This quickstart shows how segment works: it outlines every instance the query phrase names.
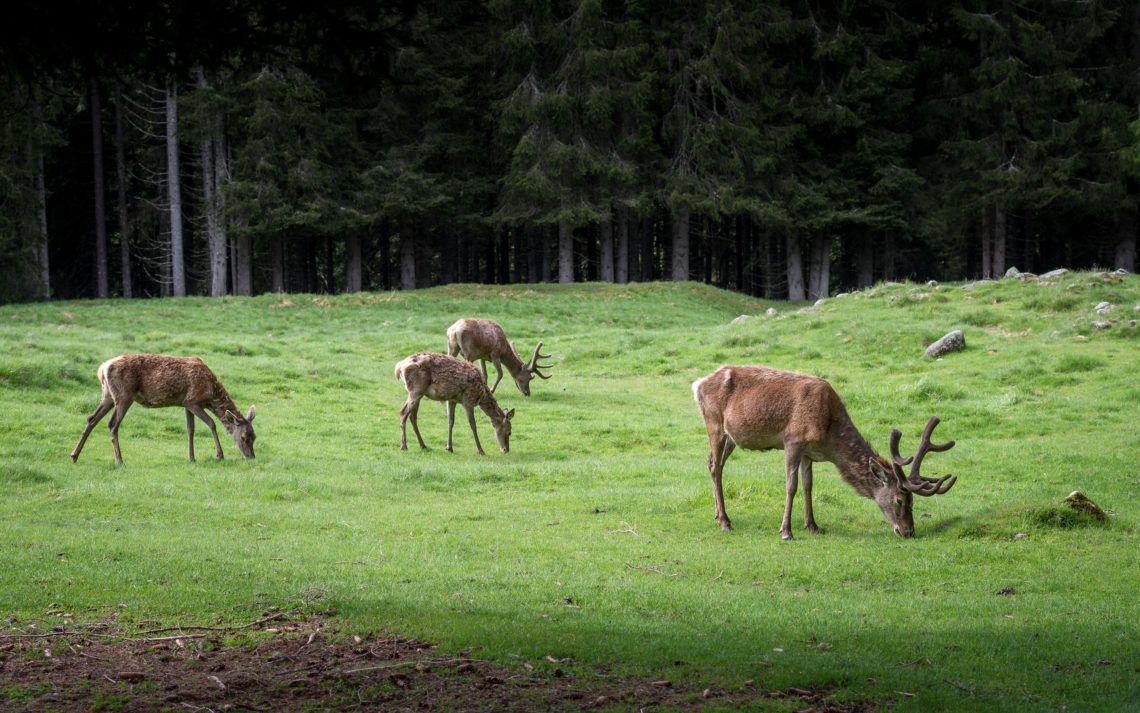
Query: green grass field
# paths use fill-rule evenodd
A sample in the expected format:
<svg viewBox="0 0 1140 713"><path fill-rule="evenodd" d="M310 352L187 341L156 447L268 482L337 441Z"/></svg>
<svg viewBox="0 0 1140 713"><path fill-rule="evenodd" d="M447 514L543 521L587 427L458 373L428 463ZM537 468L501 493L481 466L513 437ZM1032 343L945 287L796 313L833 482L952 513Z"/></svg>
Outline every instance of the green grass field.
<svg viewBox="0 0 1140 713"><path fill-rule="evenodd" d="M327 612L345 633L386 630L506 662L572 658L574 676L609 671L720 685L835 687L838 697L902 711L1140 710L1140 565L1137 549L1140 411L1139 279L1071 272L1053 285L1004 281L977 286L888 285L811 307L758 301L696 284L492 286L459 285L409 293L56 303L0 307L0 609L8 632L62 621L181 624L252 621L269 607ZM960 475L950 494L915 500L916 538L896 538L873 503L856 495L827 463L816 467L816 516L824 534L806 534L798 498L791 543L778 537L783 501L782 453L736 451L725 470L727 506L735 531L721 532L714 521L706 438L689 384L724 363L757 363L824 376L837 388L862 434L884 453L890 428L901 428L908 453L931 414L943 418L935 440L956 439L957 448L928 457L924 472ZM525 400L507 377L496 394L504 408L517 408L510 454L498 453L489 421L477 414L486 457L478 457L462 415L456 421L456 453L447 453L444 407L424 400L419 424L431 451L398 450L403 386L393 378L393 363L417 351L443 351L447 325L462 315L499 320L526 358L540 339L557 365ZM257 459L245 462L223 432L224 461L213 460L208 429L198 426L198 463L187 462L183 411L131 409L120 431L125 467L115 468L105 420L93 433L77 465L67 458L98 400L97 364L124 351L204 357L242 410L257 404ZM964 329L969 349L937 361L922 356L924 346L953 328ZM1078 488L1112 514L1104 526L1061 507L1061 499ZM1101 300L1117 305L1106 318L1092 311Z"/></svg>

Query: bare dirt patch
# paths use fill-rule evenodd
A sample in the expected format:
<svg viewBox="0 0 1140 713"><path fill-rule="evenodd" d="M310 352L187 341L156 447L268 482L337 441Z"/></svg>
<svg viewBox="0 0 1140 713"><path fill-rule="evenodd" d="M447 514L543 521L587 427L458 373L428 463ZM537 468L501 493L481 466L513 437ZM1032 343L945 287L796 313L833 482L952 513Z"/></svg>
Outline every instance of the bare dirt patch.
<svg viewBox="0 0 1140 713"><path fill-rule="evenodd" d="M184 631L139 637L92 629L39 635L0 635L0 710L29 711L275 711L377 710L394 711L441 711L698 710L709 705L743 709L776 699L787 699L787 709L848 713L874 710L870 703L840 703L831 699L829 691L801 689L761 690L747 683L732 691L696 687L680 682L617 677L556 661L521 662L516 666L441 654L428 642L384 635L346 636L319 622L289 623L274 621L256 631Z"/></svg>

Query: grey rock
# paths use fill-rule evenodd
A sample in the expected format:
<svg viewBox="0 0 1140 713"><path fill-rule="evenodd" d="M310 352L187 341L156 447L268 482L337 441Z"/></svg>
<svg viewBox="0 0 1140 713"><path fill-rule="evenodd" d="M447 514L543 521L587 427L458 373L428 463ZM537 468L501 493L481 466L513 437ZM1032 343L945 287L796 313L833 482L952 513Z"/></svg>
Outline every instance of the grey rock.
<svg viewBox="0 0 1140 713"><path fill-rule="evenodd" d="M1099 330L1107 329L1111 327L1112 323L1107 321L1103 321L1097 320L1092 323L1094 327Z"/></svg>
<svg viewBox="0 0 1140 713"><path fill-rule="evenodd" d="M750 316L742 314L732 320L730 323L732 326L740 324L750 319Z"/></svg>
<svg viewBox="0 0 1140 713"><path fill-rule="evenodd" d="M1098 303L1093 310L1098 314L1102 315L1106 315L1116 309L1115 305L1106 301Z"/></svg>
<svg viewBox="0 0 1140 713"><path fill-rule="evenodd" d="M1015 267L1010 267L1005 273L1003 277L1005 279L1017 279L1021 278L1023 274Z"/></svg>
<svg viewBox="0 0 1140 713"><path fill-rule="evenodd" d="M949 353L963 350L966 346L964 335L961 330L954 330L927 347L924 353L926 357L937 358Z"/></svg>
<svg viewBox="0 0 1140 713"><path fill-rule="evenodd" d="M1066 268L1058 268L1045 273L1040 275L1038 279L1053 279L1058 278L1063 276L1069 272Z"/></svg>
<svg viewBox="0 0 1140 713"><path fill-rule="evenodd" d="M969 284L963 286L962 289L967 290L971 290L983 285L988 284L993 282L993 280L987 279L982 279Z"/></svg>
<svg viewBox="0 0 1140 713"><path fill-rule="evenodd" d="M768 316L774 316L777 314L777 310L773 307L769 307L766 311L765 314Z"/></svg>

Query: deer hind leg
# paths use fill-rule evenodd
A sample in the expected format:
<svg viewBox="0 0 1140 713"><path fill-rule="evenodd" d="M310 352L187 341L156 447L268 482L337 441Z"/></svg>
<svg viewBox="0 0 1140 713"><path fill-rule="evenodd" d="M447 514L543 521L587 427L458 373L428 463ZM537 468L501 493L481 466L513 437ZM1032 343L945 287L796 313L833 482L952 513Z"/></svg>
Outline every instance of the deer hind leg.
<svg viewBox="0 0 1140 713"><path fill-rule="evenodd" d="M727 435L722 433L718 437L710 438L710 452L708 465L713 485L715 506L714 511L715 517L722 530L731 530L731 523L727 515L725 507L722 483L722 479L724 464L735 447L734 443Z"/></svg>
<svg viewBox="0 0 1140 713"><path fill-rule="evenodd" d="M103 417L110 411L114 404L113 398L108 394L104 394L102 400L93 413L88 417L86 425L82 435L70 456L73 463L76 462L92 430Z"/></svg>
<svg viewBox="0 0 1140 713"><path fill-rule="evenodd" d="M191 434L191 442L192 437L193 428L190 424L192 423L191 413L203 421L210 429L215 447L215 454L217 459L224 459L224 456L215 424L213 420L204 409L199 406L187 406L188 418L188 430ZM193 460L193 447L191 443L191 460Z"/></svg>
<svg viewBox="0 0 1140 713"><path fill-rule="evenodd" d="M419 403L422 396L416 397L409 395L408 399L401 411L401 450L407 450L406 433L406 423L410 419L415 434L420 445L421 449L428 449L420 433L417 420Z"/></svg>
<svg viewBox="0 0 1140 713"><path fill-rule="evenodd" d="M802 485L805 511L804 518L804 526L807 531L813 533L819 533L820 529L817 525L814 519L812 500L813 472L813 463L806 457L801 460Z"/></svg>
<svg viewBox="0 0 1140 713"><path fill-rule="evenodd" d="M477 432L476 420L474 413L474 405L464 405L467 413L469 424L472 431L477 450L480 455L486 455L481 446Z"/></svg>
<svg viewBox="0 0 1140 713"><path fill-rule="evenodd" d="M447 401L445 404L448 421L448 431L447 444L446 448L448 452L453 452L453 430L455 418L455 403L451 401Z"/></svg>
<svg viewBox="0 0 1140 713"><path fill-rule="evenodd" d="M786 488L786 496L784 512L780 531L782 539L787 540L793 539L791 528L791 516L795 494L798 486L798 473L802 458L802 447L786 443L785 448Z"/></svg>
<svg viewBox="0 0 1140 713"><path fill-rule="evenodd" d="M118 435L119 428L124 417L132 402L129 400L125 399L115 403L114 410L108 425L110 432L116 461L117 465L123 465Z"/></svg>

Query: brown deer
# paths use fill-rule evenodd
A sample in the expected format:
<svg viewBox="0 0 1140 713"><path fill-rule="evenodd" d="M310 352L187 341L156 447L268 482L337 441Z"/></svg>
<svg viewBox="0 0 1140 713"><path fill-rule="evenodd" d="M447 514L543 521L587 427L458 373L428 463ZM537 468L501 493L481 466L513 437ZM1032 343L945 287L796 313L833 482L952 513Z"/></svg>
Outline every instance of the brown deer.
<svg viewBox="0 0 1140 713"><path fill-rule="evenodd" d="M401 410L401 450L407 450L406 423L410 419L421 448L427 449L418 428L417 419L419 403L424 395L433 400L446 402L448 421L447 451L453 452L453 431L456 404L462 404L465 409L479 455L485 455L479 440L473 408L479 406L490 419L502 452L508 453L514 409L505 412L500 408L486 382L474 365L447 355L428 353L420 353L408 357L395 365L395 377L403 383L407 391L407 399Z"/></svg>
<svg viewBox="0 0 1140 713"><path fill-rule="evenodd" d="M194 416L202 419L211 430L218 460L224 457L214 422L205 411L212 411L222 422L244 457L253 459L255 435L252 424L256 412L254 407L243 417L223 386L202 360L196 357L187 358L153 354L126 354L106 361L98 369L97 373L102 389L102 400L89 418L82 436L71 454L71 461L76 462L92 429L113 408L109 425L116 463L123 465L118 437L119 426L133 402L149 408L182 406L185 410L189 444L189 459L194 462Z"/></svg>
<svg viewBox="0 0 1140 713"><path fill-rule="evenodd" d="M706 424L710 445L708 467L713 481L716 519L724 531L732 528L725 509L721 478L725 462L736 446L751 450L781 449L785 450L786 500L780 532L784 540L792 539L791 514L799 474L802 470L805 507L805 530L818 533L812 509L812 462L827 461L834 463L843 479L861 495L874 500L898 536L913 537L912 495L931 496L945 493L956 483L956 477L927 478L920 475L921 462L928 452L945 451L953 447L954 441L934 445L930 439L939 419L933 416L928 422L915 455L904 459L898 453L900 430L891 430L890 442L891 462L876 453L854 426L840 397L825 379L758 366L725 366L692 384L694 395ZM913 462L908 475L901 468Z"/></svg>
<svg viewBox="0 0 1140 713"><path fill-rule="evenodd" d="M502 366L506 367L523 396L530 396L530 383L535 376L545 379L551 378L540 371L552 366L539 364L538 359L548 359L549 355L540 354L542 342L538 343L529 362L524 363L512 343L508 341L500 325L491 320L470 318L464 318L455 322L447 331L447 354L454 357L461 355L469 362L481 361L484 380L489 383L486 360L490 359L497 371L497 379L490 389L493 394L503 376Z"/></svg>

